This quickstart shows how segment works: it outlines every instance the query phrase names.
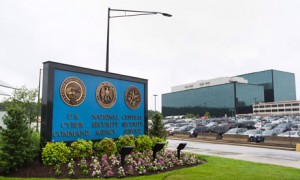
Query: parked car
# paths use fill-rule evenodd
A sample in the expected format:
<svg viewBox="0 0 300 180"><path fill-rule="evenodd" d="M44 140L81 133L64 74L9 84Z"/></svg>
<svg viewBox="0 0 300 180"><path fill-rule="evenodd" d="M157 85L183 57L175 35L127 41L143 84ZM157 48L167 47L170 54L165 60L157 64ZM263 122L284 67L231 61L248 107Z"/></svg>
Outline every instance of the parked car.
<svg viewBox="0 0 300 180"><path fill-rule="evenodd" d="M270 130L275 128L278 124L279 123L269 123L265 124L261 129L264 130Z"/></svg>
<svg viewBox="0 0 300 180"><path fill-rule="evenodd" d="M263 131L262 134L264 137L269 136L278 136L279 134L283 134L282 133L281 129L278 129L274 128L276 129L267 130Z"/></svg>
<svg viewBox="0 0 300 180"><path fill-rule="evenodd" d="M250 142L254 142L255 140L255 135L263 133L262 132L262 130L251 129L249 130L248 130L243 133L244 135L248 135L248 139Z"/></svg>
<svg viewBox="0 0 300 180"><path fill-rule="evenodd" d="M174 127L176 125L173 123L168 123L164 125L164 129L167 129L171 127Z"/></svg>
<svg viewBox="0 0 300 180"><path fill-rule="evenodd" d="M175 127L170 127L166 129L167 132L169 136L173 136L175 132Z"/></svg>
<svg viewBox="0 0 300 180"><path fill-rule="evenodd" d="M210 127L209 132L222 134L228 131L229 129L229 127L225 124L217 124L219 125Z"/></svg>
<svg viewBox="0 0 300 180"><path fill-rule="evenodd" d="M254 137L254 141L257 143L264 142L265 138L262 134L256 134Z"/></svg>
<svg viewBox="0 0 300 180"><path fill-rule="evenodd" d="M175 129L175 132L187 132L193 128L193 126L191 125L185 125L183 126L182 126L177 129Z"/></svg>
<svg viewBox="0 0 300 180"><path fill-rule="evenodd" d="M286 131L286 132L279 135L277 136L284 137L300 137L300 131Z"/></svg>
<svg viewBox="0 0 300 180"><path fill-rule="evenodd" d="M291 125L293 124L287 123L281 123L277 125L274 129L279 129L283 132L285 132L291 129Z"/></svg>
<svg viewBox="0 0 300 180"><path fill-rule="evenodd" d="M272 136L277 136L283 132L279 129L270 129L272 130L267 130L261 132L263 133L259 134L256 134L254 140L255 138L255 142L259 143L260 142L264 142L265 138L265 137Z"/></svg>
<svg viewBox="0 0 300 180"><path fill-rule="evenodd" d="M198 126L198 127L191 129L189 132L190 137L197 137L199 133L204 132L206 132L206 126Z"/></svg>
<svg viewBox="0 0 300 180"><path fill-rule="evenodd" d="M254 127L255 123L256 122L249 120L245 120L243 121L239 121L238 123L238 127L242 128L251 129L255 129L255 125Z"/></svg>
<svg viewBox="0 0 300 180"><path fill-rule="evenodd" d="M295 124L291 126L291 130L294 131L300 131L300 124Z"/></svg>
<svg viewBox="0 0 300 180"><path fill-rule="evenodd" d="M242 134L246 131L248 130L245 128L233 128L229 130L224 134Z"/></svg>
<svg viewBox="0 0 300 180"><path fill-rule="evenodd" d="M205 119L197 119L195 120L196 126L203 126L207 125L210 121L211 120Z"/></svg>

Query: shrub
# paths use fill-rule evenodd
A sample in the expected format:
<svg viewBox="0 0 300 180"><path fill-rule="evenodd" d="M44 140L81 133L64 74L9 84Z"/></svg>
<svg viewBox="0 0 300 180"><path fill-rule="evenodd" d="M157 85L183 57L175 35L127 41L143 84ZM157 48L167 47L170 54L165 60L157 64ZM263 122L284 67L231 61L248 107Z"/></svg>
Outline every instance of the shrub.
<svg viewBox="0 0 300 180"><path fill-rule="evenodd" d="M79 158L81 159L86 158L90 158L93 154L93 142L90 140L86 140L80 139L82 140L78 140L71 143L71 148L70 146L71 153L71 157L74 158Z"/></svg>
<svg viewBox="0 0 300 180"><path fill-rule="evenodd" d="M145 135L141 135L143 136L137 136L139 137L135 138L135 146L134 151L137 152L142 152L146 150L147 151L151 150L152 144L152 142L149 136Z"/></svg>
<svg viewBox="0 0 300 180"><path fill-rule="evenodd" d="M28 162L32 161L37 155L37 150L31 138L32 131L28 127L28 123L26 120L25 114L23 109L17 106L7 109L7 115L4 116L3 121L7 128L2 130L1 131L2 144L0 151L0 166L4 171L8 173L11 171L17 170L21 167Z"/></svg>
<svg viewBox="0 0 300 180"><path fill-rule="evenodd" d="M109 138L105 138L103 139L99 142L95 142L94 145L95 154L96 156L101 157L106 153L109 158L112 155L116 153L117 149L117 148L116 144L113 139Z"/></svg>
<svg viewBox="0 0 300 180"><path fill-rule="evenodd" d="M31 138L32 145L32 149L37 155L40 151L40 133L35 131L32 131Z"/></svg>
<svg viewBox="0 0 300 180"><path fill-rule="evenodd" d="M162 138L157 137L153 137L151 138L152 142L152 148L157 144L155 143L162 142L167 142ZM164 146L164 147L165 148L167 145Z"/></svg>
<svg viewBox="0 0 300 180"><path fill-rule="evenodd" d="M42 160L44 165L53 165L60 164L68 162L70 154L70 150L64 142L48 142L42 151Z"/></svg>
<svg viewBox="0 0 300 180"><path fill-rule="evenodd" d="M135 140L133 135L127 136L129 135L123 135L125 136L120 136L116 142L117 150L118 154L121 151L122 147L127 146L135 146Z"/></svg>

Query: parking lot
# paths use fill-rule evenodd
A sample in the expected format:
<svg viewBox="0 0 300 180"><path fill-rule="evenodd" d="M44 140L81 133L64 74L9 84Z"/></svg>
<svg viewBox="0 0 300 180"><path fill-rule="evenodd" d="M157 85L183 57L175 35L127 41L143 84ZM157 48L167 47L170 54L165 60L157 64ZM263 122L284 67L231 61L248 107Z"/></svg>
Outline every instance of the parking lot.
<svg viewBox="0 0 300 180"><path fill-rule="evenodd" d="M165 130L169 133L167 134L171 136L175 134L186 134L192 137L204 136L210 138L213 136L212 138L222 140L223 138L228 139L234 140L236 137L238 141L241 139L245 140L245 137L247 137L246 141L251 142L263 143L270 144L281 144L285 146L291 146L295 147L297 143L300 143L300 116L254 116L252 117L226 118L193 119L170 119L164 121L165 125L164 124Z"/></svg>

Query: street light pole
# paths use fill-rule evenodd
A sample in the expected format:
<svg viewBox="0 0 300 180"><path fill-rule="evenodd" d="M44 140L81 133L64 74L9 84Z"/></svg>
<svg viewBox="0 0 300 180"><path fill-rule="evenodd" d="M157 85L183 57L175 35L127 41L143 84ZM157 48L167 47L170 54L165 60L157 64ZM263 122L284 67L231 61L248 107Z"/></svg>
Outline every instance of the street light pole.
<svg viewBox="0 0 300 180"><path fill-rule="evenodd" d="M106 72L110 71L109 70L109 39L110 25L110 8L108 8L108 14L107 23L108 21L107 28L107 39L106 54Z"/></svg>
<svg viewBox="0 0 300 180"><path fill-rule="evenodd" d="M108 12L107 23L108 21L107 28L107 39L106 56L106 72L109 72L109 40L110 22L110 18L127 17L137 16L144 15L151 15L160 14L167 17L172 17L172 15L167 13L158 12L150 11L140 11L132 10L114 9L108 8ZM110 15L110 11L116 11L125 12L125 15L112 16ZM137 14L126 14L126 12L135 13Z"/></svg>
<svg viewBox="0 0 300 180"><path fill-rule="evenodd" d="M237 129L238 127L238 123L236 117L237 106L236 95L236 85L237 81L229 81L234 84L234 117L237 124Z"/></svg>
<svg viewBox="0 0 300 180"><path fill-rule="evenodd" d="M155 102L155 113L156 111L156 99L157 95L156 94L152 95L154 96Z"/></svg>
<svg viewBox="0 0 300 180"><path fill-rule="evenodd" d="M235 121L236 119L236 115L237 111L236 106L237 106L236 97L236 81L232 82L234 83L234 107L235 117Z"/></svg>
<svg viewBox="0 0 300 180"><path fill-rule="evenodd" d="M36 131L39 132L39 128L38 130L39 125L39 121L40 107L40 91L41 79L41 75L42 69L40 69L39 72L39 77L38 90L38 94L37 109L37 114L36 127Z"/></svg>

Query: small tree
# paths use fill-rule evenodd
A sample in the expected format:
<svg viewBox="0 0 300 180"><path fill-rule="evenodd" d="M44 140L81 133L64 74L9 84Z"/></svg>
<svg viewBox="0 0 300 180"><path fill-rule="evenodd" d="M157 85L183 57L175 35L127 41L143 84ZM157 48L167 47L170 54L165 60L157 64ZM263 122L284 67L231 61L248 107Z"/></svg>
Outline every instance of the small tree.
<svg viewBox="0 0 300 180"><path fill-rule="evenodd" d="M196 116L194 114L190 113L186 114L186 117L189 118L194 118Z"/></svg>
<svg viewBox="0 0 300 180"><path fill-rule="evenodd" d="M153 124L150 130L149 131L149 136L152 137L157 137L165 139L167 136L167 132L164 128L163 120L162 122L163 116L160 114L162 113L157 113L153 115L152 120Z"/></svg>
<svg viewBox="0 0 300 180"><path fill-rule="evenodd" d="M25 116L24 110L20 107L16 106L16 107L7 109L7 115L4 116L3 121L7 128L2 130L0 133L0 135L2 138L2 144L0 152L0 165L7 173L13 170L17 170L22 167L26 163L32 161L37 155L38 148L37 148L35 143L31 139L32 134L32 130L28 127L28 123Z"/></svg>
<svg viewBox="0 0 300 180"><path fill-rule="evenodd" d="M205 112L204 116L211 118L209 117L211 117L209 112Z"/></svg>
<svg viewBox="0 0 300 180"><path fill-rule="evenodd" d="M19 89L16 89L13 93L13 95L4 102L5 106L6 109L15 107L17 106L23 109L26 121L27 121L29 126L32 122L36 121L36 118L39 112L36 101L38 91L37 89L31 90L30 90L23 86Z"/></svg>

